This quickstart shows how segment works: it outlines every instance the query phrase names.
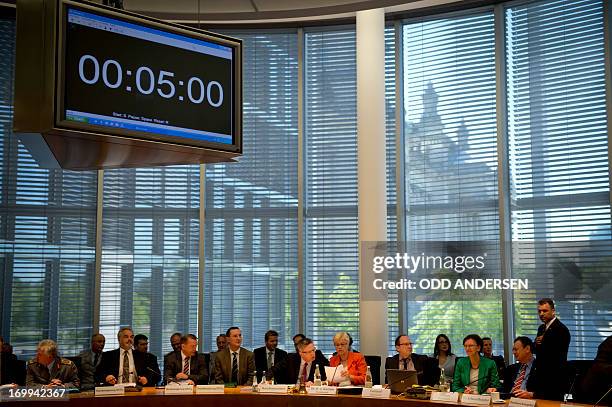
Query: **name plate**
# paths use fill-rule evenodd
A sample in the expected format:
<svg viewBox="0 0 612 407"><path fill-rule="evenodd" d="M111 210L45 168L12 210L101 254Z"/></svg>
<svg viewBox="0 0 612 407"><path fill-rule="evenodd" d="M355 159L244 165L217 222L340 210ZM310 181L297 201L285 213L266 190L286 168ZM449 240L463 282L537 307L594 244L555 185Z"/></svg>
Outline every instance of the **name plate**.
<svg viewBox="0 0 612 407"><path fill-rule="evenodd" d="M197 385L195 389L195 393L198 394L224 394L224 384L213 384L211 385Z"/></svg>
<svg viewBox="0 0 612 407"><path fill-rule="evenodd" d="M319 395L336 395L337 390L337 386L310 386L307 390L308 394Z"/></svg>
<svg viewBox="0 0 612 407"><path fill-rule="evenodd" d="M119 396L123 396L125 393L125 388L122 386L101 386L99 387L95 387L94 391L96 392L94 393L95 397L98 397Z"/></svg>
<svg viewBox="0 0 612 407"><path fill-rule="evenodd" d="M165 395L189 395L193 394L193 385L179 385L177 386L166 386L164 392Z"/></svg>
<svg viewBox="0 0 612 407"><path fill-rule="evenodd" d="M288 385L276 384L277 385L269 384L259 384L258 387L258 391L261 393L270 393L287 394L288 389Z"/></svg>
<svg viewBox="0 0 612 407"><path fill-rule="evenodd" d="M457 392L444 392L434 391L431 393L431 397L430 399L431 401L452 402L457 403L459 398L459 393Z"/></svg>
<svg viewBox="0 0 612 407"><path fill-rule="evenodd" d="M509 407L535 407L536 403L536 400L532 399L524 399L515 397L512 397L509 403Z"/></svg>
<svg viewBox="0 0 612 407"><path fill-rule="evenodd" d="M461 404L476 406L489 406L491 399L490 395L463 394L461 398Z"/></svg>
<svg viewBox="0 0 612 407"><path fill-rule="evenodd" d="M376 388L363 388L361 395L364 398L379 398L386 399L390 398L391 391L390 389Z"/></svg>

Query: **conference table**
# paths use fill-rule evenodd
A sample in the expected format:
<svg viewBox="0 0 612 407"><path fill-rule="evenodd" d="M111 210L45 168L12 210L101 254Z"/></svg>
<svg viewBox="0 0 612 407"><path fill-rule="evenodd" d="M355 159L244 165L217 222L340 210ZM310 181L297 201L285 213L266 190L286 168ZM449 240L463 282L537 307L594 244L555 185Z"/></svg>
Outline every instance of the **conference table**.
<svg viewBox="0 0 612 407"><path fill-rule="evenodd" d="M62 400L55 400L41 401L45 407L209 407L217 406L238 407L267 407L271 406L288 407L401 407L437 407L462 406L457 403L435 402L429 400L409 399L392 396L388 399L361 398L361 396L347 395L325 396L319 395L279 394L253 393L238 389L225 389L225 394L164 395L164 389L145 388L140 392L128 392L124 396L104 397L94 397L93 391L71 394L68 401ZM37 402L28 401L16 401L7 403L7 407L35 407ZM560 407L560 401L538 400L536 407ZM508 407L508 400L505 404L499 404L498 407ZM586 406L577 404L575 406Z"/></svg>

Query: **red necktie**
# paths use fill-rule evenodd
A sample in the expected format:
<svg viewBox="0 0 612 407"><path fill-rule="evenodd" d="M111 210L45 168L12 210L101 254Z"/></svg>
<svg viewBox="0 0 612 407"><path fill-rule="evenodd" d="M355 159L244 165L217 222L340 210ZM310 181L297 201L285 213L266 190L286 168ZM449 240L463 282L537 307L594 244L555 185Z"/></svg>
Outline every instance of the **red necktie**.
<svg viewBox="0 0 612 407"><path fill-rule="evenodd" d="M308 376L308 363L305 363L302 372L302 380L304 383L307 382Z"/></svg>
<svg viewBox="0 0 612 407"><path fill-rule="evenodd" d="M520 371L516 379L513 387L512 388L511 393L515 393L519 390L521 389L522 382L524 381L526 373L526 369L527 365L526 364L522 364Z"/></svg>

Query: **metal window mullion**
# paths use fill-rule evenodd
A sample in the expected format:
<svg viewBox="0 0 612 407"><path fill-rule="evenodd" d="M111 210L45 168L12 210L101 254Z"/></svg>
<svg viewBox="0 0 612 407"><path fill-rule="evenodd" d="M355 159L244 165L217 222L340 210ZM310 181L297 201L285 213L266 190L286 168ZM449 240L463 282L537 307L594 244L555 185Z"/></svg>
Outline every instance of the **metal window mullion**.
<svg viewBox="0 0 612 407"><path fill-rule="evenodd" d="M305 162L304 113L304 101L305 93L304 89L305 83L304 77L305 71L304 67L305 55L305 37L303 28L297 29L298 65L298 82L297 86L298 108L298 185L297 231L298 233L297 239L298 257L297 261L298 303L298 332L304 332L306 324L304 319L305 315L304 308L306 303L305 276L304 269L306 248L305 245L305 197L306 179Z"/></svg>
<svg viewBox="0 0 612 407"><path fill-rule="evenodd" d="M604 0L603 5L604 44L604 65L605 69L606 97L606 105L608 144L608 163L609 199L610 199L609 204L612 204L612 37L611 18L612 8L609 1ZM612 225L612 210L610 210L611 223Z"/></svg>
<svg viewBox="0 0 612 407"><path fill-rule="evenodd" d="M205 175L206 171L205 164L200 164L199 167L199 223L198 258L198 303L197 308L198 312L197 319L198 345L200 349L204 349L204 293L205 261L205 192ZM211 350L214 349L211 343Z"/></svg>
<svg viewBox="0 0 612 407"><path fill-rule="evenodd" d="M95 252L94 269L93 312L93 319L92 323L93 333L98 333L100 330L101 280L102 251L103 213L104 174L104 170L97 170L97 184L95 238Z"/></svg>
<svg viewBox="0 0 612 407"><path fill-rule="evenodd" d="M499 234L500 256L500 274L501 279L512 278L512 244L510 198L509 147L507 125L505 43L505 26L504 5L500 4L495 6L494 12L495 20L495 59L496 81L496 109L497 131L497 149ZM513 290L502 290L502 313L504 352L504 358L508 362L510 358L514 335Z"/></svg>

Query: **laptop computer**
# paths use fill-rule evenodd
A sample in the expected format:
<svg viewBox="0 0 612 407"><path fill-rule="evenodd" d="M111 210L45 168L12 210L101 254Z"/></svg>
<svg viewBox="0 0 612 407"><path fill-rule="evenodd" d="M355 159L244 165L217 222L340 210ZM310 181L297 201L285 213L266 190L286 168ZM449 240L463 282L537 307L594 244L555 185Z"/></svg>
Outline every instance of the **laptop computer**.
<svg viewBox="0 0 612 407"><path fill-rule="evenodd" d="M386 370L388 382L392 394L398 394L402 393L413 385L418 384L417 371L411 371L396 369L388 369Z"/></svg>

